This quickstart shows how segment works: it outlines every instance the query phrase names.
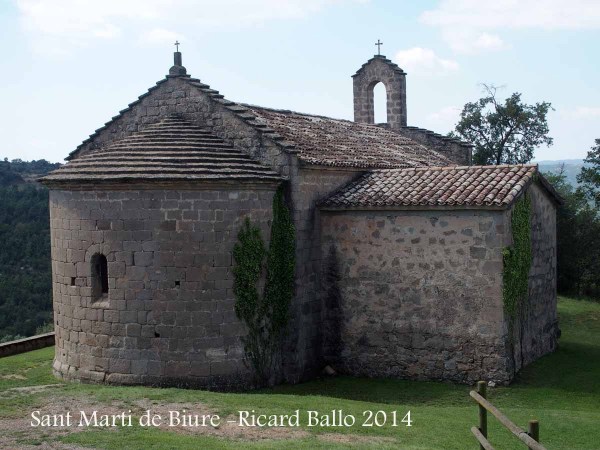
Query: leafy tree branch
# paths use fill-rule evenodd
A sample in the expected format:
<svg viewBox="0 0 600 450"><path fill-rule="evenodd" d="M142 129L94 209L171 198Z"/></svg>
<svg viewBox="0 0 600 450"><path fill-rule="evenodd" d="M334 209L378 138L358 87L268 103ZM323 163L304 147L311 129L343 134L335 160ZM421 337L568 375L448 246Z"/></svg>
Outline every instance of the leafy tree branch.
<svg viewBox="0 0 600 450"><path fill-rule="evenodd" d="M588 153L584 161L590 166L586 167L583 167L577 178L577 181L582 184L583 191L588 198L594 202L597 208L600 208L600 139L595 139L595 144Z"/></svg>
<svg viewBox="0 0 600 450"><path fill-rule="evenodd" d="M521 164L531 161L535 148L541 145L552 146L553 139L548 136L549 130L546 117L552 107L550 103L544 102L529 105L522 102L520 93L514 93L502 103L497 98L498 87L484 84L484 97L476 101L465 104L461 113L460 119L451 136L461 138L471 143L475 146L473 158L474 163L486 165L497 164Z"/></svg>

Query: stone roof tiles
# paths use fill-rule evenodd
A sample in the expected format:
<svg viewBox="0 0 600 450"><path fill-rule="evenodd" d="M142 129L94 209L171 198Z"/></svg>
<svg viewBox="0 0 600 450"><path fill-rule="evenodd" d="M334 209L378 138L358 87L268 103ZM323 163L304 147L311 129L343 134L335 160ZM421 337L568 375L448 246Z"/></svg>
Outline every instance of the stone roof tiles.
<svg viewBox="0 0 600 450"><path fill-rule="evenodd" d="M508 208L536 177L560 204L561 199L538 172L536 165L502 165L493 166L428 167L390 170L378 170L367 173L321 202L321 206L331 208L380 207L483 207Z"/></svg>
<svg viewBox="0 0 600 450"><path fill-rule="evenodd" d="M396 64L392 61L387 58L383 55L375 55L362 65L352 77L356 77L358 75L374 60L379 60L389 65L393 70L402 74L406 74L407 73Z"/></svg>
<svg viewBox="0 0 600 450"><path fill-rule="evenodd" d="M277 110L251 105L244 105L255 118L252 124L264 127L280 136L288 147L295 149L300 160L306 163L328 166L366 168L392 168L452 165L452 161L443 155L399 134L381 127L344 120L283 110Z"/></svg>
<svg viewBox="0 0 600 450"><path fill-rule="evenodd" d="M141 131L103 147L82 155L41 179L44 184L70 184L74 183L97 184L121 182L132 183L139 182L216 181L220 180L274 182L281 180L280 175L243 153L213 134L209 130L198 127L176 116L169 116Z"/></svg>
<svg viewBox="0 0 600 450"><path fill-rule="evenodd" d="M114 122L122 117L124 113L131 111L134 107L140 103L142 99L143 99L149 95L154 91L159 88L160 85L166 82L169 77L163 79L156 82L155 86L150 87L146 92L139 96L136 100L131 103L124 109L120 110L118 114L114 116L101 127L97 129L86 139L78 145L76 149L71 152L65 159L68 160L73 159L85 146L87 144L91 142L103 131L110 125Z"/></svg>
<svg viewBox="0 0 600 450"><path fill-rule="evenodd" d="M468 142L461 139L440 134L431 130L425 129L420 127L412 126L407 126L402 128L404 130L413 131L438 140L444 142L453 143L459 145L463 147L471 148L474 146Z"/></svg>
<svg viewBox="0 0 600 450"><path fill-rule="evenodd" d="M161 80L92 134L70 153L66 160L75 160L81 150L114 122L130 111L145 98L170 78L178 78L192 85L235 114L245 122L276 142L288 152L297 154L303 163L337 167L374 168L394 168L433 165L441 166L454 164L447 157L407 137L379 126L284 110L278 110L235 102L225 99L223 95L198 79L185 75L168 75L165 79Z"/></svg>

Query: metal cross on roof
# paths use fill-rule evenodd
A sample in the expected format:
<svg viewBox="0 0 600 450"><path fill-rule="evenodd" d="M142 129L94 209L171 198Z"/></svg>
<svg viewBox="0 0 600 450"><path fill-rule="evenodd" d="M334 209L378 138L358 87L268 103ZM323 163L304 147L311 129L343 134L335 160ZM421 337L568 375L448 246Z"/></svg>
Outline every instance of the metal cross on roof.
<svg viewBox="0 0 600 450"><path fill-rule="evenodd" d="M176 40L177 41L173 44L176 46L176 50L178 53L179 49L178 51L178 46L181 44Z"/></svg>
<svg viewBox="0 0 600 450"><path fill-rule="evenodd" d="M380 46L383 45L383 42L380 42L379 38L376 44L375 42L376 47L377 45L378 47L378 55L380 55Z"/></svg>

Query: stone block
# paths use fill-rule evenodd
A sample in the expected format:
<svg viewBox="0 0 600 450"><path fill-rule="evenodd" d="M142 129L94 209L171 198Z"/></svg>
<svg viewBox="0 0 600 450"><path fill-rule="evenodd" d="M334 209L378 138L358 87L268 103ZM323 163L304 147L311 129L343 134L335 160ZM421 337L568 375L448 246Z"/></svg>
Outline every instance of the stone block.
<svg viewBox="0 0 600 450"><path fill-rule="evenodd" d="M146 375L148 372L148 361L146 360L133 360L131 363L131 373L135 375Z"/></svg>
<svg viewBox="0 0 600 450"><path fill-rule="evenodd" d="M211 375L211 367L209 362L203 361L192 361L190 364L190 374L195 377L205 377Z"/></svg>
<svg viewBox="0 0 600 450"><path fill-rule="evenodd" d="M131 361L124 359L109 358L109 372L125 374L130 373Z"/></svg>
<svg viewBox="0 0 600 450"><path fill-rule="evenodd" d="M225 360L223 361L214 361L210 362L210 369L211 375L217 376L226 375L231 375L239 372L239 363L235 360Z"/></svg>
<svg viewBox="0 0 600 450"><path fill-rule="evenodd" d="M141 325L138 323L131 323L126 325L126 335L130 337L137 337L141 335Z"/></svg>
<svg viewBox="0 0 600 450"><path fill-rule="evenodd" d="M220 253L222 254L218 254L214 255L214 266L217 267L227 267L231 266L232 262L232 258L231 253Z"/></svg>
<svg viewBox="0 0 600 450"><path fill-rule="evenodd" d="M154 256L154 252L134 252L133 255L133 264L136 266L144 267L152 265Z"/></svg>
<svg viewBox="0 0 600 450"><path fill-rule="evenodd" d="M485 259L487 253L487 249L488 248L484 247L471 246L469 249L470 254L471 258L476 259Z"/></svg>
<svg viewBox="0 0 600 450"><path fill-rule="evenodd" d="M108 273L110 277L122 277L125 275L126 271L126 266L125 262L119 261L121 262L109 262L108 265Z"/></svg>

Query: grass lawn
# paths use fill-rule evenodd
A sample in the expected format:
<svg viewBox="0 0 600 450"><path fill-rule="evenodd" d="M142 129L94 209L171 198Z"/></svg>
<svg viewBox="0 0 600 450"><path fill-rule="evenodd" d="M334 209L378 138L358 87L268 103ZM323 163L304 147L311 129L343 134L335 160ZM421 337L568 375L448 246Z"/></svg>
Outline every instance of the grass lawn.
<svg viewBox="0 0 600 450"><path fill-rule="evenodd" d="M53 347L16 356L0 359L0 448L38 448L45 443L55 448L136 449L232 449L247 448L334 449L339 448L478 449L469 428L477 423L477 408L468 395L470 387L438 382L417 382L397 380L377 380L340 377L243 394L228 394L191 390L136 387L114 387L58 382L50 373ZM600 449L600 303L560 298L559 303L560 326L563 332L559 350L526 368L510 387L488 388L489 399L523 429L529 419L539 419L541 440L548 449ZM59 413L97 410L110 414L130 410L135 418L148 408L165 416L169 410L185 410L198 414L211 413L226 417L240 410L254 410L263 414L289 414L299 408L303 424L306 418L302 411L317 410L322 413L340 409L362 421L363 410L386 411L388 418L397 410L399 426L311 428L306 427L255 429L223 425L218 428L147 428L139 426L95 429L83 428L31 428L30 415L35 408L47 413ZM499 449L526 448L490 418L489 434L492 444ZM400 420L411 411L412 427L406 427Z"/></svg>

